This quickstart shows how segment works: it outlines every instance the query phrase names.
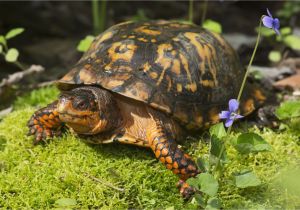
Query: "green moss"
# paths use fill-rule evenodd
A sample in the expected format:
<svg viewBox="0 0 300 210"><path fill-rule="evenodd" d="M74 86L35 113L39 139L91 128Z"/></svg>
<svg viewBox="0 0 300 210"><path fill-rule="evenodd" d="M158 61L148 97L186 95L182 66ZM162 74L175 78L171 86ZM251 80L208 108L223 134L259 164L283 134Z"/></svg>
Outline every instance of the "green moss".
<svg viewBox="0 0 300 210"><path fill-rule="evenodd" d="M54 88L46 88L35 91L28 95L17 100L16 104L18 109L2 120L0 126L0 208L13 208L28 207L38 209L53 208L56 201L62 198L70 198L76 200L76 208L87 208L121 209L128 208L155 208L173 206L177 209L189 207L180 197L175 185L178 179L160 163L156 160L150 150L132 146L116 144L104 145L90 145L86 144L73 134L68 132L63 137L53 139L49 143L33 146L31 137L26 136L27 131L26 122L35 110L32 106L49 103L56 98L58 91ZM298 195L286 193L286 189L276 182L278 175L285 166L299 164L300 150L296 137L289 133L276 133L266 130L260 134L273 146L273 152L260 153L256 155L244 156L237 154L233 147L229 146L228 155L230 162L226 165L226 169L221 181L219 195L225 208L295 208L300 206ZM237 189L233 184L233 174L238 171L251 168L264 183L260 187L244 189ZM192 141L184 145L187 151L195 157L207 155L208 145L202 141ZM106 183L125 190L121 191L110 187Z"/></svg>

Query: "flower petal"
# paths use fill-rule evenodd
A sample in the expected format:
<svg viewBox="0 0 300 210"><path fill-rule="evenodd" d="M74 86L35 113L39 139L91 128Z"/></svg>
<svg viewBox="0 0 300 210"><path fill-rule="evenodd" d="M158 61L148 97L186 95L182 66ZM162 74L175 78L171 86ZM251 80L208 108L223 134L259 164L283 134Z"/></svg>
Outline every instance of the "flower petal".
<svg viewBox="0 0 300 210"><path fill-rule="evenodd" d="M267 9L268 16L272 18L272 14L270 12L268 8Z"/></svg>
<svg viewBox="0 0 300 210"><path fill-rule="evenodd" d="M244 116L237 114L234 116L234 119L239 119L244 117Z"/></svg>
<svg viewBox="0 0 300 210"><path fill-rule="evenodd" d="M280 31L278 29L274 28L274 32L275 31L277 35L280 35Z"/></svg>
<svg viewBox="0 0 300 210"><path fill-rule="evenodd" d="M230 118L230 114L232 114L228 111L221 111L223 112L219 113L219 118L222 119L229 119Z"/></svg>
<svg viewBox="0 0 300 210"><path fill-rule="evenodd" d="M280 25L280 22L278 18L275 18L273 21L273 25L274 29L279 29Z"/></svg>
<svg viewBox="0 0 300 210"><path fill-rule="evenodd" d="M264 16L262 20L264 26L268 28L273 28L273 20L274 22L273 18L266 16Z"/></svg>
<svg viewBox="0 0 300 210"><path fill-rule="evenodd" d="M227 119L225 123L225 127L229 127L233 124L234 120L232 119Z"/></svg>
<svg viewBox="0 0 300 210"><path fill-rule="evenodd" d="M229 111L232 112L236 112L237 111L239 106L239 102L235 99L230 99L229 102Z"/></svg>

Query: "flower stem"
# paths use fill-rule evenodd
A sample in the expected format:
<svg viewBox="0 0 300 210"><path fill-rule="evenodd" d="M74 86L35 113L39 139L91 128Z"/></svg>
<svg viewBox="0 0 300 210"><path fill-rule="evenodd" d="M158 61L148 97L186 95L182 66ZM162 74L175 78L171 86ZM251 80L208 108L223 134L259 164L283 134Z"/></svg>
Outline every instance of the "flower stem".
<svg viewBox="0 0 300 210"><path fill-rule="evenodd" d="M262 17L261 17L259 25L259 29L258 36L256 42L255 47L254 49L249 63L244 77L242 83L241 87L238 94L237 101L240 101L241 96L244 89L244 88L246 81L247 78L255 56L258 46L261 34Z"/></svg>
<svg viewBox="0 0 300 210"><path fill-rule="evenodd" d="M93 21L94 33L95 35L99 33L100 31L100 25L99 10L99 1L97 0L92 0L92 9Z"/></svg>
<svg viewBox="0 0 300 210"><path fill-rule="evenodd" d="M248 65L242 82L241 87L238 94L237 101L240 101L241 96L245 86L246 80L248 76L253 61L257 50L261 35L261 31L262 21L263 15L260 20L259 26L259 30L255 46L250 60ZM225 149L225 139L221 147L221 148L217 161L216 165L213 171L215 173L217 169L218 168L220 163L220 159L222 156ZM227 135L225 136L228 136L231 131L232 127L232 124L227 130Z"/></svg>

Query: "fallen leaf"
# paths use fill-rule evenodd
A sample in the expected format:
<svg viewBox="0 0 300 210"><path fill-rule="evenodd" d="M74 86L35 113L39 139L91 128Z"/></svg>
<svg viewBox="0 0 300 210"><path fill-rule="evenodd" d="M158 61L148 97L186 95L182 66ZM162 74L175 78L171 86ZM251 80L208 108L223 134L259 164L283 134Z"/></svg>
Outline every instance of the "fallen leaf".
<svg viewBox="0 0 300 210"><path fill-rule="evenodd" d="M299 89L300 89L300 73L299 73L295 75L293 75L284 79L278 81L273 84L273 86L279 89L290 88L294 90Z"/></svg>

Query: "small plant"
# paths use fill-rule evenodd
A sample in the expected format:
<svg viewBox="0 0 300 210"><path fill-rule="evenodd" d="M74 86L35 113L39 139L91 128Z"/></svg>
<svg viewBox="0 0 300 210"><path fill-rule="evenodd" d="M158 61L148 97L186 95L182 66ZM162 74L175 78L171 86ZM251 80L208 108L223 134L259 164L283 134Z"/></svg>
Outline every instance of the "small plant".
<svg viewBox="0 0 300 210"><path fill-rule="evenodd" d="M100 0L101 4L99 7L99 0L92 0L92 13L93 19L94 35L97 35L103 31L104 31L105 25L106 14L107 8L107 1L105 0Z"/></svg>
<svg viewBox="0 0 300 210"><path fill-rule="evenodd" d="M221 209L221 201L218 199L217 194L219 186L218 180L222 175L224 168L224 166L228 161L226 153L226 146L230 143L237 151L240 155L249 155L251 152L255 154L259 152L271 151L272 147L259 135L253 132L249 132L243 133L236 137L232 137L231 130L233 124L235 120L244 117L238 113L239 103L248 76L249 70L253 62L261 35L261 30L259 30L256 43L254 49L238 94L237 99L231 99L229 102L229 106L228 110L222 111L219 115L220 119L225 119L225 126L223 123L219 123L211 127L209 131L210 135L210 150L208 155L209 159L203 159L199 158L197 161L198 166L204 173L198 175L194 178L187 179L187 182L197 190L203 193L204 197L197 193L196 193L191 203L196 203L203 208L208 208ZM261 185L261 181L250 168L245 170L238 171L232 175L235 181L234 182L235 187L240 188L244 188L253 187ZM276 34L280 34L279 29L280 24L278 19L272 17L271 13L267 9L268 16L263 15L260 20L259 29L261 28L262 24L266 27L272 29ZM226 127L228 128L226 132Z"/></svg>
<svg viewBox="0 0 300 210"><path fill-rule="evenodd" d="M202 25L202 27L210 31L215 32L220 34L221 32L222 34L222 26L219 22L209 19L208 19L204 21Z"/></svg>
<svg viewBox="0 0 300 210"><path fill-rule="evenodd" d="M80 52L86 52L89 48L91 44L95 38L95 37L91 35L87 35L84 39L80 40L79 44L77 46L77 50Z"/></svg>
<svg viewBox="0 0 300 210"><path fill-rule="evenodd" d="M5 35L0 35L0 55L1 53L4 57L6 61L6 62L13 63L19 67L20 69L24 70L24 68L20 62L18 60L19 55L19 51L15 48L9 48L8 45L8 40L9 40L17 36L22 33L23 33L24 29L22 28L16 28L11 30Z"/></svg>
<svg viewBox="0 0 300 210"><path fill-rule="evenodd" d="M283 121L282 126L281 124L281 129L284 129L288 127L294 132L298 134L299 136L300 132L300 100L296 101L287 101L282 103L275 113L278 118L279 119Z"/></svg>
<svg viewBox="0 0 300 210"><path fill-rule="evenodd" d="M279 28L279 22L278 18L273 18L271 13L268 11L268 16L265 16L263 20L265 25L267 28L258 28L256 30L260 30L262 36L266 38L271 44L275 45L276 43L281 44L277 46L275 50L270 51L268 57L270 61L274 62L278 62L281 60L284 47L288 47L294 50L300 50L300 37L294 34L293 35L293 31L291 27L284 27L280 29ZM300 11L300 4L296 4L293 9L292 9L288 5L289 10L285 9L280 10L277 14L283 17L288 18L297 13L293 12L294 11ZM285 6L286 5L295 4L295 3L286 2ZM266 29L268 28L272 28L274 30L270 30ZM275 36L276 34L279 35L279 34L282 36Z"/></svg>

